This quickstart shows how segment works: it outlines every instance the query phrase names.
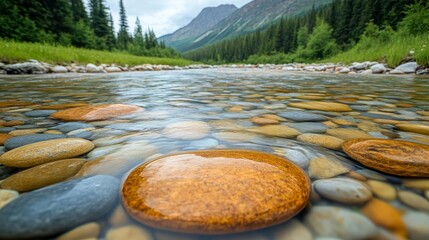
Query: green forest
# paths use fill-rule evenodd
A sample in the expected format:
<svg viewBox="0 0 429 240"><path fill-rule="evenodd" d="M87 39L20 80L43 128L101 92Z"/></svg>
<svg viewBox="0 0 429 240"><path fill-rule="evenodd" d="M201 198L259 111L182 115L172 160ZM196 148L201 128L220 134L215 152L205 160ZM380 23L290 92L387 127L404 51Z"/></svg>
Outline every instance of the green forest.
<svg viewBox="0 0 429 240"><path fill-rule="evenodd" d="M185 53L185 57L193 60L214 63L246 62L251 63L276 63L330 61L346 62L359 61L376 61L385 62L392 66L397 65L408 58L416 59L420 64L429 65L429 51L427 47L429 39L429 1L401 0L336 0L331 4L318 9L313 8L304 15L292 18L284 18L267 28L253 33L229 39Z"/></svg>
<svg viewBox="0 0 429 240"><path fill-rule="evenodd" d="M92 49L98 50L127 52L134 55L141 56L168 57L177 57L179 54L173 49L166 47L164 43L158 41L153 30L143 31L141 24L138 18L136 20L136 26L134 32L130 34L128 25L126 11L122 0L118 2L120 9L120 26L116 34L112 17L109 9L106 5L104 0L90 0L88 8L86 8L82 0L0 0L0 39L19 42L40 43L58 46L71 46L79 48Z"/></svg>

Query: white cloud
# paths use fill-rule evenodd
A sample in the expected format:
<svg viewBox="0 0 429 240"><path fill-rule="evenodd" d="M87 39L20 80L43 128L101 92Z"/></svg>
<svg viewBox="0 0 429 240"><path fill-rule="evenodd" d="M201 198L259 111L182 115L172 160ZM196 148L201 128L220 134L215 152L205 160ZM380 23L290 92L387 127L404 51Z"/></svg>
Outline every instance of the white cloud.
<svg viewBox="0 0 429 240"><path fill-rule="evenodd" d="M155 32L157 36L161 36L165 34L173 32L179 28L184 26L190 22L203 8L208 7L217 6L221 4L233 4L240 7L252 0L151 0L147 1L137 0L123 0L128 19L128 24L132 33L135 25L136 17L139 17L142 24L143 28L152 28ZM119 0L106 0L106 4L111 10L115 25L116 30L118 29L119 13Z"/></svg>

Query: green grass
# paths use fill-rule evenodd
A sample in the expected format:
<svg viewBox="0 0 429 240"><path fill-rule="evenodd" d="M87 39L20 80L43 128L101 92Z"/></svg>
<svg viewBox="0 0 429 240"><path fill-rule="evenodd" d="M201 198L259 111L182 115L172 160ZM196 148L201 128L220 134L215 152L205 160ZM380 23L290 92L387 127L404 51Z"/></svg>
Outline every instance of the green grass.
<svg viewBox="0 0 429 240"><path fill-rule="evenodd" d="M375 41L365 44L358 44L348 51L339 54L327 59L323 60L323 62L337 62L346 63L368 61L376 61L388 63L388 66L393 67L397 66L405 59L415 59L419 65L429 66L429 33L418 36L407 36L399 34L395 34L388 42ZM410 55L410 51L414 51L414 55Z"/></svg>
<svg viewBox="0 0 429 240"><path fill-rule="evenodd" d="M35 59L39 61L54 64L63 64L65 65L70 63L85 64L89 63L98 64L113 64L133 66L143 64L156 64L176 66L184 66L192 64L193 62L185 59L177 58L142 57L120 52L112 52L102 51L83 49L72 47L55 46L38 43L25 43L1 40L0 38L0 61L11 63L26 61L30 59Z"/></svg>

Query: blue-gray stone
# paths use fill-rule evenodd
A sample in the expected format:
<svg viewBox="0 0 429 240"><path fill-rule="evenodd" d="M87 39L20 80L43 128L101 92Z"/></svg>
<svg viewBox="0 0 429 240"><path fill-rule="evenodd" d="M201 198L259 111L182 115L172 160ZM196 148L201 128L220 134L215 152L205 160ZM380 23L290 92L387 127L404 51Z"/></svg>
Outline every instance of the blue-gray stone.
<svg viewBox="0 0 429 240"><path fill-rule="evenodd" d="M325 116L308 112L302 111L289 111L291 112L280 113L279 116L297 122L313 122L326 121L327 119Z"/></svg>
<svg viewBox="0 0 429 240"><path fill-rule="evenodd" d="M325 133L327 130L328 128L329 127L321 123L317 123L305 122L303 123L292 123L286 124L289 126L297 130L302 133Z"/></svg>
<svg viewBox="0 0 429 240"><path fill-rule="evenodd" d="M51 237L88 222L98 220L110 211L116 204L119 191L120 181L112 176L100 175L92 177L78 179L60 183L27 193L21 196L8 204L0 210L0 239L33 239L38 238Z"/></svg>
<svg viewBox="0 0 429 240"><path fill-rule="evenodd" d="M24 115L28 117L46 117L56 112L55 110L35 110L33 111L25 112Z"/></svg>
<svg viewBox="0 0 429 240"><path fill-rule="evenodd" d="M148 122L130 123L122 123L114 124L106 126L106 128L109 128L117 130L134 131L143 131L158 130L164 127L160 125L159 122L153 121L146 121Z"/></svg>
<svg viewBox="0 0 429 240"><path fill-rule="evenodd" d="M58 130L64 133L67 133L75 130L89 128L93 127L94 126L89 124L78 122L71 122L67 123L61 124L60 125L50 128L51 129Z"/></svg>
<svg viewBox="0 0 429 240"><path fill-rule="evenodd" d="M70 134L69 137L78 138L89 139L91 138L93 134L92 132L84 131L82 132L77 133L73 134Z"/></svg>
<svg viewBox="0 0 429 240"><path fill-rule="evenodd" d="M2 165L0 165L0 180L2 180L8 177L14 173L18 171L16 170L18 169L10 167Z"/></svg>
<svg viewBox="0 0 429 240"><path fill-rule="evenodd" d="M361 113L362 116L364 116L377 119L381 119L396 120L404 120L404 118L397 117L385 114L368 113Z"/></svg>
<svg viewBox="0 0 429 240"><path fill-rule="evenodd" d="M40 126L32 124L31 125L29 124L25 125L19 125L14 127L17 129L27 129L40 128Z"/></svg>
<svg viewBox="0 0 429 240"><path fill-rule="evenodd" d="M17 129L13 127L3 127L1 128L0 129L0 133L8 133Z"/></svg>
<svg viewBox="0 0 429 240"><path fill-rule="evenodd" d="M366 111L370 110L370 106L368 105L350 105L350 106L353 110L360 111Z"/></svg>
<svg viewBox="0 0 429 240"><path fill-rule="evenodd" d="M32 134L28 135L16 136L9 139L4 143L4 146L8 149L12 149L16 148L33 143L49 140L53 139L66 138L66 136L62 134Z"/></svg>
<svg viewBox="0 0 429 240"><path fill-rule="evenodd" d="M186 150L191 149L209 149L215 147L219 144L218 140L211 138L207 138L205 139L194 141L191 142L188 148L186 148Z"/></svg>

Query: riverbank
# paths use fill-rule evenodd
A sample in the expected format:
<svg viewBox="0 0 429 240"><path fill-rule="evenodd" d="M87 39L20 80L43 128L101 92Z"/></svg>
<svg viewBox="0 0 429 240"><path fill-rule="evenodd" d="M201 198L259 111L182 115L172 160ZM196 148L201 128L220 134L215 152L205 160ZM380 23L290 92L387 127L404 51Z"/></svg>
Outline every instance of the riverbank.
<svg viewBox="0 0 429 240"><path fill-rule="evenodd" d="M408 62L400 65L395 68L390 68L384 64L376 62L356 62L350 65L327 63L329 64L303 64L299 63L283 64L239 64L217 65L193 64L184 66L178 65L156 64L144 64L131 66L127 65L107 64L100 64L98 65L90 63L84 65L73 63L65 65L61 65L51 64L34 60L30 60L26 62L11 64L0 63L0 74L35 74L58 73L111 73L137 71L156 71L179 70L195 69L214 68L261 69L301 72L314 72L340 74L392 74L396 75L411 74L423 75L424 74L429 74L429 67L420 66L415 62Z"/></svg>

